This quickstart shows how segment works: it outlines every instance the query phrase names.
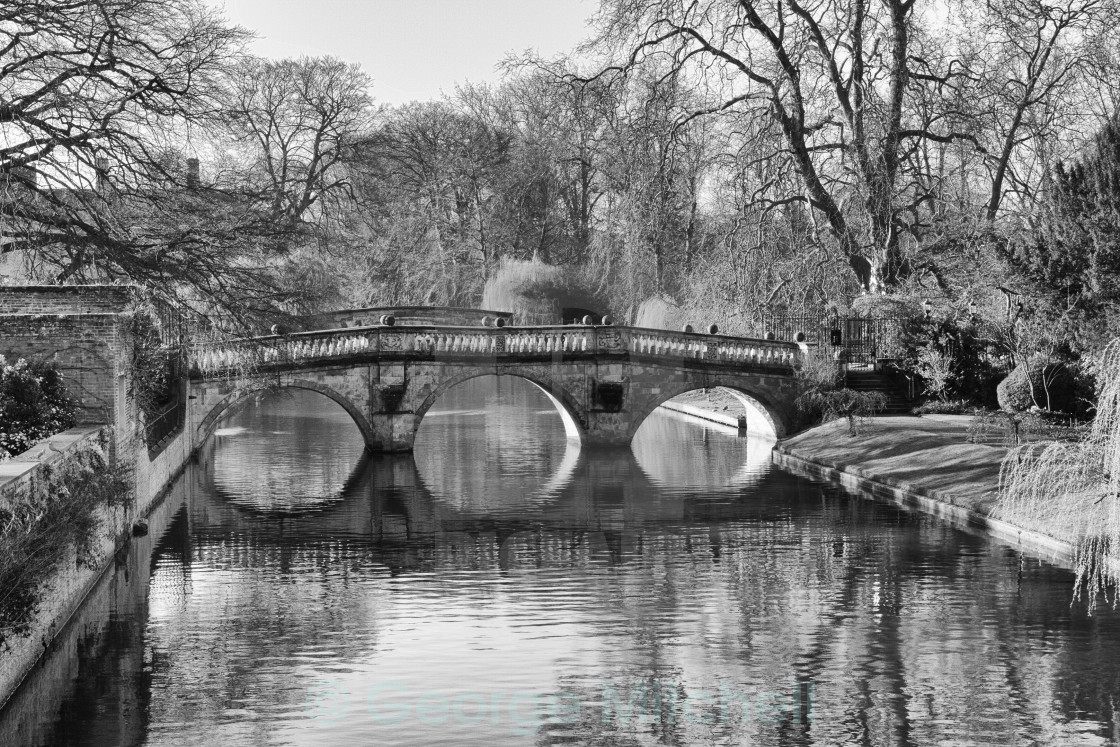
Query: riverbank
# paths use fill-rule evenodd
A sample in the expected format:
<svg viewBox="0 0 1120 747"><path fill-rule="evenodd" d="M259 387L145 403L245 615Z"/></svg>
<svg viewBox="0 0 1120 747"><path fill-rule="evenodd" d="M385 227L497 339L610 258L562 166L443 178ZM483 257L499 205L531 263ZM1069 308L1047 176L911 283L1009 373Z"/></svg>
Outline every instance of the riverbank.
<svg viewBox="0 0 1120 747"><path fill-rule="evenodd" d="M1008 448L968 440L972 416L945 415L881 416L870 418L857 436L849 435L846 421L833 421L776 443L772 457L774 464L802 476L833 482L854 491L861 491L905 507L923 511L967 531L991 537L1021 551L1067 568L1073 565L1074 549L1070 543L989 516L998 498L1000 468ZM719 390L691 392L662 406L705 420L732 425L739 410L733 395Z"/></svg>
<svg viewBox="0 0 1120 747"><path fill-rule="evenodd" d="M1069 543L989 516L998 496L1000 466L1007 451L1006 447L972 443L967 439L971 416L883 416L872 418L856 437L849 435L846 421L835 421L812 429L776 444L773 454L774 463L788 470L809 477L836 482L849 489L862 491L906 507L921 510L968 531L989 536L1028 554L1067 567L1073 563L1074 549Z"/></svg>

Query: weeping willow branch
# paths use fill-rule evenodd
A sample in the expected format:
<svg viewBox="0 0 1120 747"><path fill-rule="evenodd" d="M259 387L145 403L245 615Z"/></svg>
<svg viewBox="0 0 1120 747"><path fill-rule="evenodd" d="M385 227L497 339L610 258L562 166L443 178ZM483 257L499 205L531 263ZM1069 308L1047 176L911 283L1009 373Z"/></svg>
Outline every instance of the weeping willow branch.
<svg viewBox="0 0 1120 747"><path fill-rule="evenodd" d="M1102 594L1115 606L1120 559L1113 548L1120 548L1120 340L1115 340L1106 347L1098 362L1098 393L1097 414L1087 438L1082 441L1024 445L1010 451L1002 464L1000 480L1000 499L993 511L994 516L1073 544L1076 551L1076 599L1085 594L1090 612Z"/></svg>

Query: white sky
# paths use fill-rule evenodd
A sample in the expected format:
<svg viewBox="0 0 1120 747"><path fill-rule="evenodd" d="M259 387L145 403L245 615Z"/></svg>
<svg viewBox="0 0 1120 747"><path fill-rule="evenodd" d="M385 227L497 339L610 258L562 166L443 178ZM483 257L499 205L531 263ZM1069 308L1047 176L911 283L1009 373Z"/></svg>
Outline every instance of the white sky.
<svg viewBox="0 0 1120 747"><path fill-rule="evenodd" d="M441 91L452 93L456 83L497 81L495 66L509 53L532 49L547 57L571 50L589 34L586 22L598 8L597 0L210 0L216 7L223 8L229 20L259 34L252 51L271 58L329 55L360 64L373 79L373 95L378 102L392 104L437 98Z"/></svg>

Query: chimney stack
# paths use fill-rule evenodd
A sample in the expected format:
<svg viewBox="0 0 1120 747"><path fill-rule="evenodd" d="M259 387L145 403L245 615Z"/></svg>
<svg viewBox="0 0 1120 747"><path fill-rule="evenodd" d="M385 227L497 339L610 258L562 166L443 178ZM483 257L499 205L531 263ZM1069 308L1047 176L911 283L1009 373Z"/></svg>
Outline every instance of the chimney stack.
<svg viewBox="0 0 1120 747"><path fill-rule="evenodd" d="M194 189L198 188L200 181L199 159L194 157L186 159L186 180L188 188Z"/></svg>
<svg viewBox="0 0 1120 747"><path fill-rule="evenodd" d="M95 182L97 191L103 191L108 185L108 174L110 166L108 157L98 156L95 161L96 182Z"/></svg>

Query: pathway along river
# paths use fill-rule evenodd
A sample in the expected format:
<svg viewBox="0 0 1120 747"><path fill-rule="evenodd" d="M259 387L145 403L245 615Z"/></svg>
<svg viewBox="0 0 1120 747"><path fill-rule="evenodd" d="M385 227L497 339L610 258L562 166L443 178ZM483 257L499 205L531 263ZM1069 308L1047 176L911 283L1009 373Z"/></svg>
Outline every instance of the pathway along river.
<svg viewBox="0 0 1120 747"><path fill-rule="evenodd" d="M1120 617L1107 607L1092 617L1071 602L1072 575L920 516L789 475L769 466L769 445L658 413L642 427L632 449L583 453L565 442L561 421L543 396L517 380L482 379L453 390L425 420L414 457L367 457L346 413L316 393L268 395L227 423L154 517L151 537L136 539L69 630L0 717L0 745L626 745L655 744L802 745L1088 745L1116 743L1120 689Z"/></svg>

